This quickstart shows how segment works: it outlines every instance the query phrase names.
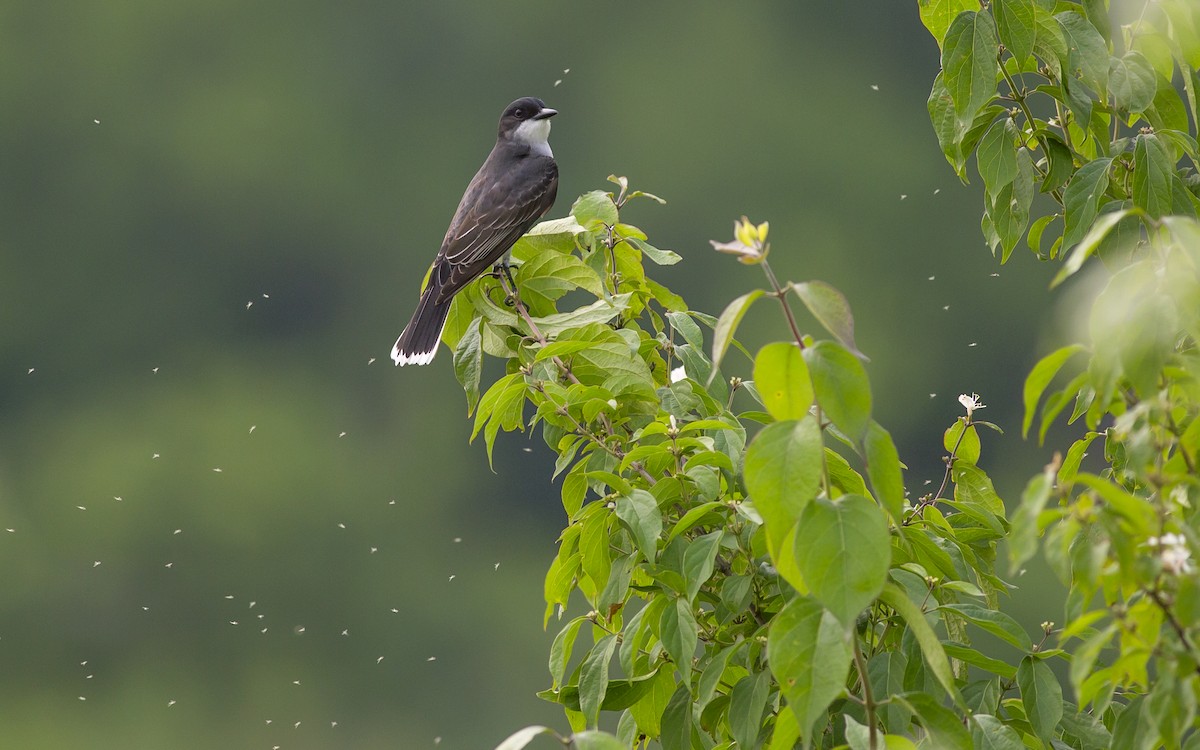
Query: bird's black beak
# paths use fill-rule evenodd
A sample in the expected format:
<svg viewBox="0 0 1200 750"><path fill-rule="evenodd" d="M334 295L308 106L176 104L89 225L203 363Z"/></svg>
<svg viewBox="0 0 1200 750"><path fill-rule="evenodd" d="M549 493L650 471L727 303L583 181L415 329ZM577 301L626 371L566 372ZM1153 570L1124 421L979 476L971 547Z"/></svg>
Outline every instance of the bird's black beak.
<svg viewBox="0 0 1200 750"><path fill-rule="evenodd" d="M531 119L538 120L547 119L559 113L557 110L550 108L543 108Z"/></svg>

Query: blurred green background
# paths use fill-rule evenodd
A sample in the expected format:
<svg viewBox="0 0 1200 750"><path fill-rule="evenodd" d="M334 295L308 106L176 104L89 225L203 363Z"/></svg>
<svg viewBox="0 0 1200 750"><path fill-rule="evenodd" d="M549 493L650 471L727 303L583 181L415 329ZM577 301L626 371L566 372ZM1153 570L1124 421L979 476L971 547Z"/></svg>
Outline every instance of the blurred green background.
<svg viewBox="0 0 1200 750"><path fill-rule="evenodd" d="M1003 269L990 258L979 231L980 186L962 186L941 157L924 108L939 56L911 1L714 3L370 2L184 0L39 3L17 0L0 5L0 455L0 722L7 747L490 748L523 724L565 726L559 711L532 694L548 685L540 583L564 517L541 439L501 437L494 475L470 431L447 351L429 367L394 369L387 358L463 188L491 146L498 113L516 96L535 94L560 110L551 139L562 173L556 216L613 172L669 201L633 205L625 217L686 259L658 276L697 309L716 314L729 299L761 283L758 272L711 252L707 239L728 239L739 214L771 222L774 267L781 278L828 280L850 298L876 392L876 417L896 435L915 495L941 480L941 433L961 411L956 394L977 391L1006 435L984 435L984 464L1010 503L1050 453L1019 439L1021 379L1049 342L1038 339L1054 300L1044 289L1053 270L1019 250ZM760 306L741 328L751 346L785 334L775 310ZM1019 612L1031 624L1057 616L1059 604L1034 590ZM727 370L749 377L749 363L733 356Z"/></svg>

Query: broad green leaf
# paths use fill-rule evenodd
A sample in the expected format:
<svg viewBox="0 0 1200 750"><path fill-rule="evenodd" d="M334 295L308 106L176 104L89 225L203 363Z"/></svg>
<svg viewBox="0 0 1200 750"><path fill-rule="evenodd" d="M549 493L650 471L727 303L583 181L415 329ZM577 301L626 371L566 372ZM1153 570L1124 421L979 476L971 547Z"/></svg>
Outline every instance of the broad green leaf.
<svg viewBox="0 0 1200 750"><path fill-rule="evenodd" d="M910 631L917 642L927 665L943 688L947 691L958 705L963 705L963 700L957 688L949 661L938 637L925 619L925 615L919 606L910 599L905 591L895 584L889 582L884 587L879 598L893 608L906 622Z"/></svg>
<svg viewBox="0 0 1200 750"><path fill-rule="evenodd" d="M569 328L581 327L593 323L607 323L626 309L629 305L633 293L622 293L607 299L601 299L568 312L553 314L539 318L535 321L543 335L555 336Z"/></svg>
<svg viewBox="0 0 1200 750"><path fill-rule="evenodd" d="M691 603L683 598L676 598L673 602L669 603L663 611L660 623L661 640L668 653L679 669L686 673L689 669L698 643L698 627Z"/></svg>
<svg viewBox="0 0 1200 750"><path fill-rule="evenodd" d="M916 745L906 737L891 734L887 735L880 733L876 734L877 742L876 747L872 749L870 742L870 729L866 726L858 723L849 713L842 715L845 722L845 734L850 750L916 750Z"/></svg>
<svg viewBox="0 0 1200 750"><path fill-rule="evenodd" d="M766 750L794 750L796 744L800 739L800 731L795 713L785 707L778 712L771 738L766 746Z"/></svg>
<svg viewBox="0 0 1200 750"><path fill-rule="evenodd" d="M952 97L960 122L971 123L975 116L995 95L998 66L998 44L994 22L989 13L966 10L955 17L946 33L942 54L942 65L946 86Z"/></svg>
<svg viewBox="0 0 1200 750"><path fill-rule="evenodd" d="M813 726L833 700L842 692L853 655L849 634L835 616L810 597L797 596L772 619L768 633L768 662L790 709L796 717L801 736L810 741Z"/></svg>
<svg viewBox="0 0 1200 750"><path fill-rule="evenodd" d="M1024 415L1022 430L1022 436L1026 437L1033 420L1037 405L1046 388L1068 359L1085 348L1079 344L1073 344L1061 348L1042 358L1031 371L1025 382L1023 391Z"/></svg>
<svg viewBox="0 0 1200 750"><path fill-rule="evenodd" d="M1113 229L1126 217L1134 215L1143 215L1140 209L1134 208L1120 210L1105 214L1095 221L1091 228L1074 249L1052 281L1050 287L1054 288L1079 270L1088 257L1093 254ZM1168 194L1171 187L1168 181Z"/></svg>
<svg viewBox="0 0 1200 750"><path fill-rule="evenodd" d="M554 302L577 288L582 288L598 297L604 296L603 284L595 271L576 256L553 250L547 250L537 254L519 266L515 276L521 299L535 317L556 313Z"/></svg>
<svg viewBox="0 0 1200 750"><path fill-rule="evenodd" d="M970 123L961 123L949 91L946 87L943 74L938 72L927 101L927 110L942 152L962 182L967 185L966 163L979 140L995 118L1005 113L1005 109L993 103L978 112Z"/></svg>
<svg viewBox="0 0 1200 750"><path fill-rule="evenodd" d="M1110 59L1109 82L1111 95L1116 106L1128 112L1141 112L1153 104L1157 90L1157 75L1147 59L1140 52L1131 51L1119 58L1114 57Z"/></svg>
<svg viewBox="0 0 1200 750"><path fill-rule="evenodd" d="M845 347L865 360L865 357L857 349L854 338L854 321L849 304L840 291L825 282L815 281L792 283L791 287L817 321Z"/></svg>
<svg viewBox="0 0 1200 750"><path fill-rule="evenodd" d="M601 225L612 226L618 223L619 219L618 210L612 199L611 195L603 191L593 190L580 196L573 205L571 209L571 215L586 229L593 230Z"/></svg>
<svg viewBox="0 0 1200 750"><path fill-rule="evenodd" d="M556 734L552 729L542 726L530 726L524 728L513 734L497 746L494 750L523 750L536 736L544 734Z"/></svg>
<svg viewBox="0 0 1200 750"><path fill-rule="evenodd" d="M589 506L584 512L585 517L583 521L579 546L583 571L592 581L597 591L603 590L608 582L612 563L608 528L612 517L602 504L597 503Z"/></svg>
<svg viewBox="0 0 1200 750"><path fill-rule="evenodd" d="M690 602L695 599L700 589L712 575L716 556L720 548L723 531L719 529L691 540L683 556L683 572L687 587L687 596Z"/></svg>
<svg viewBox="0 0 1200 750"><path fill-rule="evenodd" d="M1164 130L1168 129L1184 131L1188 130L1188 113L1183 101L1168 79L1160 75L1156 80L1156 90L1152 105L1143 112L1147 120L1156 130Z"/></svg>
<svg viewBox="0 0 1200 750"><path fill-rule="evenodd" d="M946 35L947 30L957 15L963 11L977 9L979 5L973 0L918 0L919 12L922 23L933 36L940 48Z"/></svg>
<svg viewBox="0 0 1200 750"><path fill-rule="evenodd" d="M1041 192L1046 193L1061 188L1075 172L1074 158L1071 151L1060 137L1050 132L1043 132L1041 142L1045 149L1049 164L1049 168L1039 188ZM1033 238L1031 229L1030 246L1036 250L1037 241ZM1051 215L1038 220L1041 221L1056 217L1057 213Z"/></svg>
<svg viewBox="0 0 1200 750"><path fill-rule="evenodd" d="M482 363L481 337L480 333L481 321L475 320L468 327L455 348L453 362L456 377L464 389L468 404L468 415L472 414L479 402L479 388Z"/></svg>
<svg viewBox="0 0 1200 750"><path fill-rule="evenodd" d="M640 251L643 255L656 264L662 266L674 265L682 260L682 256L670 250L662 249L656 247L641 239L633 238L628 238L627 241Z"/></svg>
<svg viewBox="0 0 1200 750"><path fill-rule="evenodd" d="M971 735L963 725L958 715L941 705L932 697L923 693L910 692L896 698L916 715L917 720L925 730L928 736L927 746L939 750L973 750Z"/></svg>
<svg viewBox="0 0 1200 750"><path fill-rule="evenodd" d="M1103 434L1098 432L1088 432L1084 437L1073 443L1062 463L1057 476L1059 486L1069 486L1073 481L1078 471L1083 458L1087 455L1088 448L1094 440Z"/></svg>
<svg viewBox="0 0 1200 750"><path fill-rule="evenodd" d="M1102 650L1108 646L1118 631L1118 625L1111 624L1106 627L1094 633L1073 649L1069 675L1072 687L1077 696L1083 693L1083 683L1093 672L1093 667Z"/></svg>
<svg viewBox="0 0 1200 750"><path fill-rule="evenodd" d="M663 750L692 750L693 721L692 716L692 700L688 682L681 682L668 702L666 707L662 714L661 727L662 733L659 739Z"/></svg>
<svg viewBox="0 0 1200 750"><path fill-rule="evenodd" d="M1062 690L1053 672L1045 662L1032 656L1025 656L1018 667L1017 678L1026 715L1039 738L1048 744L1063 714Z"/></svg>
<svg viewBox="0 0 1200 750"><path fill-rule="evenodd" d="M807 415L813 401L813 388L804 359L799 348L793 342L777 342L766 345L756 356L753 370L755 386L768 412L777 420L793 420L800 419Z"/></svg>
<svg viewBox="0 0 1200 750"><path fill-rule="evenodd" d="M996 235L989 239L994 249L997 241L1002 248L1001 263L1006 263L1011 254L1025 233L1029 218L1029 210L1032 200L1036 181L1031 158L1028 151L1022 148L1016 154L1017 175L1013 180L1003 187L989 200L988 217Z"/></svg>
<svg viewBox="0 0 1200 750"><path fill-rule="evenodd" d="M731 731L740 748L754 748L759 733L771 684L769 672L761 672L755 675L745 677L735 684L730 694L728 720Z"/></svg>
<svg viewBox="0 0 1200 750"><path fill-rule="evenodd" d="M1004 514L1004 504L997 494L989 477L983 470L974 465L961 461L955 461L952 468L952 478L955 486L954 491L955 500L964 504L978 506L993 515L1002 518Z"/></svg>
<svg viewBox="0 0 1200 750"><path fill-rule="evenodd" d="M868 675L876 701L882 701L903 691L903 678L907 661L903 653L897 651L881 651L873 656L868 663ZM886 730L893 733L905 730L911 717L905 709L897 703L888 703L880 706L879 715Z"/></svg>
<svg viewBox="0 0 1200 750"><path fill-rule="evenodd" d="M628 745L622 742L612 735L598 730L590 730L574 734L571 739L571 750L627 750Z"/></svg>
<svg viewBox="0 0 1200 750"><path fill-rule="evenodd" d="M1075 245L1091 227L1097 215L1109 184L1108 171L1113 159L1105 157L1096 159L1082 166L1067 185L1064 195L1065 226L1062 245L1064 249Z"/></svg>
<svg viewBox="0 0 1200 750"><path fill-rule="evenodd" d="M595 644L583 661L580 672L579 695L580 710L583 714L588 726L595 726L598 721L602 703L608 688L609 666L617 644L616 636L608 633Z"/></svg>
<svg viewBox="0 0 1200 750"><path fill-rule="evenodd" d="M967 603L947 604L940 606L941 611L948 611L962 617L986 631L1004 640L1022 651L1029 651L1032 647L1032 643L1027 633L1012 617L1003 612L978 605L974 603Z"/></svg>
<svg viewBox="0 0 1200 750"><path fill-rule="evenodd" d="M1143 133L1136 137L1134 148L1134 164L1132 196L1135 204L1146 211L1151 217L1156 218L1172 213L1172 178L1174 174L1174 165L1165 147L1156 135Z"/></svg>
<svg viewBox="0 0 1200 750"><path fill-rule="evenodd" d="M773 557L778 555L782 541L798 520L804 507L815 498L819 489L823 456L823 442L820 428L814 417L808 416L800 420L775 423L764 428L752 441L745 454L744 477L749 495L763 518L769 548Z"/></svg>
<svg viewBox="0 0 1200 750"><path fill-rule="evenodd" d="M581 626L587 619L584 615L574 618L557 634L551 648L549 662L549 669L552 679L552 688L558 688L564 678L566 666L570 659L574 644Z"/></svg>
<svg viewBox="0 0 1200 750"><path fill-rule="evenodd" d="M1075 482L1083 484L1096 491L1103 500L1117 513L1133 524L1138 535L1149 535L1153 533L1157 523L1156 514L1152 505L1146 500L1131 494L1109 480L1091 474L1079 472L1075 478Z"/></svg>
<svg viewBox="0 0 1200 750"><path fill-rule="evenodd" d="M867 430L864 445L868 474L875 497L891 516L894 522L899 524L902 520L905 491L900 459L896 448L889 433L881 426L872 420Z"/></svg>
<svg viewBox="0 0 1200 750"><path fill-rule="evenodd" d="M805 582L814 597L843 622L848 631L852 629L858 614L878 596L886 581L891 561L890 535L884 513L874 502L862 496L846 495L835 501L818 498L804 507L795 538L794 552L796 561Z"/></svg>
<svg viewBox="0 0 1200 750"><path fill-rule="evenodd" d="M1144 709L1145 695L1137 695L1131 699L1117 717L1113 726L1111 747L1126 750L1149 750L1160 747L1159 743Z"/></svg>
<svg viewBox="0 0 1200 750"><path fill-rule="evenodd" d="M1103 97L1107 94L1109 66L1109 58L1107 44L1099 32L1086 17L1076 12L1066 11L1055 15L1064 33L1068 48L1068 64L1073 75L1077 73L1080 80Z"/></svg>
<svg viewBox="0 0 1200 750"><path fill-rule="evenodd" d="M993 0L993 7L999 39L1019 62L1024 62L1033 51L1036 35L1035 14L1037 10L1034 0Z"/></svg>
<svg viewBox="0 0 1200 750"><path fill-rule="evenodd" d="M765 294L764 290L756 289L739 297L730 303L720 315L714 330L713 355L711 360L714 373L734 337L738 325L752 304Z"/></svg>
<svg viewBox="0 0 1200 750"><path fill-rule="evenodd" d="M649 690L636 702L629 709L640 730L652 737L657 737L661 731L661 720L665 709L676 688L676 682L673 671L668 664L666 668L661 668L656 671Z"/></svg>
<svg viewBox="0 0 1200 750"><path fill-rule="evenodd" d="M971 736L975 750L1026 750L1019 734L1009 726L1003 723L994 716L986 714L974 714L971 718Z"/></svg>
<svg viewBox="0 0 1200 750"><path fill-rule="evenodd" d="M870 421L872 402L869 380L861 361L841 345L832 341L824 340L804 349L803 354L812 380L817 402L827 417L848 436L857 441L863 436Z"/></svg>
<svg viewBox="0 0 1200 750"><path fill-rule="evenodd" d="M945 448L955 459L970 464L977 464L980 455L981 446L977 431L974 425L968 425L963 417L953 423L945 432L943 438L943 444Z"/></svg>
<svg viewBox="0 0 1200 750"><path fill-rule="evenodd" d="M630 531L636 544L647 561L652 563L656 560L658 540L662 530L662 514L653 495L642 489L634 489L630 495L616 498L615 515Z"/></svg>
<svg viewBox="0 0 1200 750"><path fill-rule="evenodd" d="M1011 117L995 121L980 140L977 153L977 167L986 189L988 195L993 198L1017 177L1018 167L1017 156L1020 145L1020 135L1015 120Z"/></svg>
<svg viewBox="0 0 1200 750"><path fill-rule="evenodd" d="M1023 564L1035 554L1037 548L1038 520L1049 499L1054 486L1055 475L1049 466L1045 471L1031 479L1022 495L1021 503L1013 517L1008 543L1010 574L1015 575Z"/></svg>

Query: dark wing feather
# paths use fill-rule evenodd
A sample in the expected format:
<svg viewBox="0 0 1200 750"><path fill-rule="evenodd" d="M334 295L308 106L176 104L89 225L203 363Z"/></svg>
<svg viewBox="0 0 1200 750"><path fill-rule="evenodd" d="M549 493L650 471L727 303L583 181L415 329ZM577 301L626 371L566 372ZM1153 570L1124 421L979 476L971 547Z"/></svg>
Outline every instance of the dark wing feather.
<svg viewBox="0 0 1200 750"><path fill-rule="evenodd" d="M533 156L515 157L493 152L468 188L447 233L437 260L435 270L442 283L439 299L447 299L498 262L509 250L553 205L556 195L558 177L556 166L552 158ZM511 168L502 171L489 168L495 160L514 162ZM486 175L496 175L490 180Z"/></svg>

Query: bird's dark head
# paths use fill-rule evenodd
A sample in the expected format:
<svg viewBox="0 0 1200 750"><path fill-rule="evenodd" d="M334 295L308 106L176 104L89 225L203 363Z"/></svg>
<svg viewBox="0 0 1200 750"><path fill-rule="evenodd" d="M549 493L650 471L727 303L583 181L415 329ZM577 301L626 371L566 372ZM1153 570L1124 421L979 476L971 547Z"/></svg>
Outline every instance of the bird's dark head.
<svg viewBox="0 0 1200 750"><path fill-rule="evenodd" d="M528 145L537 150L546 145L550 129L549 118L557 114L556 110L546 107L542 100L534 97L523 97L513 102L505 109L499 122L498 135L501 139L516 141Z"/></svg>

